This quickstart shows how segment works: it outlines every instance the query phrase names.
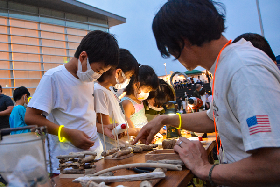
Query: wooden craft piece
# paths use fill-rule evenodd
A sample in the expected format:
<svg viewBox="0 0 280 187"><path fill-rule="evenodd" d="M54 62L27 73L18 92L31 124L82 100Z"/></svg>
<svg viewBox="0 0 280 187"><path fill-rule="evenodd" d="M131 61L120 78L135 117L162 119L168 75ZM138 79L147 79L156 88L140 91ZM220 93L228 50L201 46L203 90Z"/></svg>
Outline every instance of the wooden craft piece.
<svg viewBox="0 0 280 187"><path fill-rule="evenodd" d="M86 156L83 154L74 154L72 155L62 155L55 157L58 159L63 159L76 158L83 158Z"/></svg>
<svg viewBox="0 0 280 187"><path fill-rule="evenodd" d="M165 173L163 172L154 172L152 173L145 173L128 175L118 176L103 176L81 177L74 180L72 181L75 182L91 181L98 182L118 182L133 181L137 181L155 179L160 179L165 178Z"/></svg>
<svg viewBox="0 0 280 187"><path fill-rule="evenodd" d="M172 160L165 159L161 160L147 160L146 163L162 163L167 164L180 165L184 165L184 164L182 160Z"/></svg>
<svg viewBox="0 0 280 187"><path fill-rule="evenodd" d="M84 174L85 172L85 170L75 169L66 169L68 170L63 170L62 173L65 174Z"/></svg>
<svg viewBox="0 0 280 187"><path fill-rule="evenodd" d="M79 174L75 173L71 174L61 173L59 175L60 178L74 178L83 177L88 174L92 174L96 172L96 168L91 168L93 169L84 169L84 173ZM67 170L63 170L63 172L65 171Z"/></svg>
<svg viewBox="0 0 280 187"><path fill-rule="evenodd" d="M132 153L122 156L118 157L120 158L113 158L112 155L106 156L105 159L112 160L120 160L128 158L134 156L134 154Z"/></svg>
<svg viewBox="0 0 280 187"><path fill-rule="evenodd" d="M150 152L145 155L145 161L150 160L154 160L156 161L165 159L172 160L181 160L178 154L175 153L173 149L166 149L162 150L157 150Z"/></svg>
<svg viewBox="0 0 280 187"><path fill-rule="evenodd" d="M88 156L84 158L80 161L78 162L83 163L87 163L91 162L95 160L96 155L92 155Z"/></svg>
<svg viewBox="0 0 280 187"><path fill-rule="evenodd" d="M167 168L169 170L180 171L182 170L182 166L178 165L165 164L157 163L133 163L135 164L130 164L120 165L105 169L98 172L90 176L96 176L101 174L104 173L117 170L129 168L136 167L148 167L163 168Z"/></svg>
<svg viewBox="0 0 280 187"><path fill-rule="evenodd" d="M165 149L173 149L175 145L176 141L175 139L169 140L170 139L166 139L162 141L162 148Z"/></svg>
<svg viewBox="0 0 280 187"><path fill-rule="evenodd" d="M152 180L147 180L143 181L140 183L140 187L152 187L156 185L161 179L156 179ZM167 171L167 169L165 168L156 168L153 172L153 173L157 172L161 172L166 173Z"/></svg>
<svg viewBox="0 0 280 187"><path fill-rule="evenodd" d="M79 154L90 155L97 156L97 153L92 151L84 151L82 152L70 152L69 155L74 155Z"/></svg>
<svg viewBox="0 0 280 187"><path fill-rule="evenodd" d="M131 147L133 148L133 153L141 153L143 150L141 146L135 146Z"/></svg>
<svg viewBox="0 0 280 187"><path fill-rule="evenodd" d="M149 145L142 144L144 145L140 145L144 152L145 151L149 151L153 150L153 146Z"/></svg>
<svg viewBox="0 0 280 187"><path fill-rule="evenodd" d="M131 149L133 148L128 148L128 149L121 151L115 152L117 153L112 154L112 158L120 158L122 156L130 154L133 150Z"/></svg>
<svg viewBox="0 0 280 187"><path fill-rule="evenodd" d="M104 150L101 154L101 156L105 157L111 155L116 152L120 150L118 148L115 148L105 151Z"/></svg>

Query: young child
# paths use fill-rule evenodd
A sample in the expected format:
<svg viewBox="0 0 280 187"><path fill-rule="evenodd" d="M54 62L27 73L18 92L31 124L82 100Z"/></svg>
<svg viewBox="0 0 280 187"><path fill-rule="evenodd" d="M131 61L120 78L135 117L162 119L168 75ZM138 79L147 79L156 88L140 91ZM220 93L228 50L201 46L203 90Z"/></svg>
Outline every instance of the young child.
<svg viewBox="0 0 280 187"><path fill-rule="evenodd" d="M152 120L156 115L165 113L165 111L163 107L164 103L168 102L169 101L174 101L176 100L175 95L175 91L172 86L171 86L162 79L159 79L159 86L155 91L151 91L149 94L149 97L143 103L145 107L145 113L147 117L148 121Z"/></svg>
<svg viewBox="0 0 280 187"><path fill-rule="evenodd" d="M103 73L107 71L113 66L117 66L119 58L119 48L116 40L111 34L97 30L90 32L83 38L74 55L67 64L51 69L44 74L33 96L28 105L25 118L25 122L29 125L47 126L49 134L50 154L53 167L51 173L58 173L59 162L56 156L61 155L67 155L71 152L80 152L86 150L98 152L98 157L103 150L101 143L97 134L96 119L96 115L94 109L94 81L98 79ZM44 118L42 114L48 117ZM65 137L67 141L63 141ZM60 129L60 135L58 133Z"/></svg>
<svg viewBox="0 0 280 187"><path fill-rule="evenodd" d="M97 131L99 132L99 136L103 145L106 143L106 149L110 149L115 147L114 137L111 130L107 126L113 123L113 119L115 123L120 125L126 122L125 116L121 108L120 101L118 97L113 90L109 89L112 87L119 89L125 88L128 84L132 75L136 75L137 77L139 66L137 61L134 57L128 50L124 49L120 49L119 54L119 66L112 68L101 76L98 80L98 83L95 83L94 88L94 93L95 97L94 102L95 110L97 114L97 120L99 124ZM105 142L104 141L102 128L101 124L102 122L104 126Z"/></svg>
<svg viewBox="0 0 280 187"><path fill-rule="evenodd" d="M13 109L9 119L10 128L14 128L23 127L27 126L27 125L24 121L26 111L26 107L28 103L28 99L30 95L30 94L27 88L23 86L22 86L15 89L13 94L13 98L15 102L15 106ZM16 134L18 134L30 132L31 131L27 129L25 130L13 131L12 130L11 135Z"/></svg>
<svg viewBox="0 0 280 187"><path fill-rule="evenodd" d="M125 114L129 127L134 129L129 129L129 135L136 136L140 130L148 121L147 122L147 118L145 115L145 109L142 101L146 100L148 97L150 92L157 89L159 85L159 81L157 76L154 71L150 66L146 65L141 65L139 68L139 72L138 77L133 76L125 90L126 91L126 95L127 96L122 99L122 103L125 111Z"/></svg>

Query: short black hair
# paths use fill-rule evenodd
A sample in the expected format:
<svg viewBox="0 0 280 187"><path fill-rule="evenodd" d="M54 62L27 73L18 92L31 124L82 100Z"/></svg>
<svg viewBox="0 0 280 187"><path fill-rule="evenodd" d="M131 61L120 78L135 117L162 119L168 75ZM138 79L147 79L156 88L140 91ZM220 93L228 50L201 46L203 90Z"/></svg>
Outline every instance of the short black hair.
<svg viewBox="0 0 280 187"><path fill-rule="evenodd" d="M29 98L30 94L27 88L23 86L22 86L20 87L19 87L14 90L13 97L14 101L16 101L20 100L23 95L27 94L27 98L28 96Z"/></svg>
<svg viewBox="0 0 280 187"><path fill-rule="evenodd" d="M102 62L106 65L104 66L109 66L109 65L114 67L118 65L119 55L119 47L117 41L114 36L106 32L100 31L101 30L96 30L88 33L82 40L77 48L77 49L74 55L75 58L79 58L79 55L84 51L88 54L89 63Z"/></svg>
<svg viewBox="0 0 280 187"><path fill-rule="evenodd" d="M139 75L138 74L139 69L139 65L136 59L135 58L128 50L124 49L121 48L119 51L119 63L117 67L116 68L112 68L106 72L102 74L98 80L100 82L104 82L106 77L109 75L111 75L114 70L116 69L120 69L125 73L132 71L135 76Z"/></svg>
<svg viewBox="0 0 280 187"><path fill-rule="evenodd" d="M148 96L147 100L153 99L154 97L154 106L159 108L163 106L166 102L171 101L172 101L176 100L175 96L175 92L173 88L174 87L172 87L162 79L159 79L159 88L158 86L157 90L149 92L149 98Z"/></svg>
<svg viewBox="0 0 280 187"><path fill-rule="evenodd" d="M262 36L258 34L254 33L245 33L241 35L234 39L233 43L237 43L241 38L243 38L247 41L250 41L254 47L259 49L263 51L274 61L276 61L276 58L269 44L265 38L265 37Z"/></svg>
<svg viewBox="0 0 280 187"><path fill-rule="evenodd" d="M219 39L224 31L225 29L224 23L225 19L224 13L219 12L215 6L216 5L220 6L225 12L225 9L222 3L217 3L211 0L170 0L164 4L154 18L152 26L153 31L159 51L161 52L161 56L165 58L170 57L170 55L174 55L177 60L180 57L182 49L183 49L185 44L185 40L189 41L191 45L195 45L200 46L204 43Z"/></svg>
<svg viewBox="0 0 280 187"><path fill-rule="evenodd" d="M127 95L130 95L134 93L133 84L136 82L140 82L140 87L143 86L148 86L155 90L157 89L159 85L159 81L158 77L155 72L153 68L151 66L145 65L141 65L139 68L139 70L138 77L134 75L132 77L130 81L125 90Z"/></svg>

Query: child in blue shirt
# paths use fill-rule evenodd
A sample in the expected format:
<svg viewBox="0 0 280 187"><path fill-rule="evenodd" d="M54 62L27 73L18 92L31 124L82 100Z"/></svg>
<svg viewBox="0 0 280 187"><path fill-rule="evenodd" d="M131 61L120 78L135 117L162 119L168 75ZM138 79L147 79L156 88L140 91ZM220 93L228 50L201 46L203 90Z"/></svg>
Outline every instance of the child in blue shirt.
<svg viewBox="0 0 280 187"><path fill-rule="evenodd" d="M28 125L24 122L25 112L26 114L26 107L28 103L28 99L30 95L30 94L27 88L23 86L22 86L20 87L19 87L14 90L13 97L15 102L15 106L13 109L9 119L10 128L13 128L24 127ZM11 134L11 135L16 134L18 134L30 132L31 131L27 129L27 130L12 131Z"/></svg>

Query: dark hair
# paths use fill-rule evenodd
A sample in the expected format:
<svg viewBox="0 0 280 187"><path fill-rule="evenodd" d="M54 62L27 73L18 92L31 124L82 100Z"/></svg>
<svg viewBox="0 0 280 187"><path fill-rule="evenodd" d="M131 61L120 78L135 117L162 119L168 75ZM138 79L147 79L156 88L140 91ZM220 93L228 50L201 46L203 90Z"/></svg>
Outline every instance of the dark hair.
<svg viewBox="0 0 280 187"><path fill-rule="evenodd" d="M254 47L259 49L263 51L274 61L276 61L276 58L269 44L265 38L265 37L262 36L258 34L252 33L246 33L244 34L243 34L234 39L233 43L237 43L241 38L243 38L247 41L250 41Z"/></svg>
<svg viewBox="0 0 280 187"><path fill-rule="evenodd" d="M2 93L2 86L0 84L0 90L1 92L0 93Z"/></svg>
<svg viewBox="0 0 280 187"><path fill-rule="evenodd" d="M159 79L159 86L156 91L152 91L149 93L149 97L146 99L149 100L154 98L154 106L159 108L163 106L165 102L172 101L176 100L175 96L175 92L173 88L174 87L172 87L162 79Z"/></svg>
<svg viewBox="0 0 280 187"><path fill-rule="evenodd" d="M152 87L153 90L156 90L159 85L159 80L153 68L147 65L142 65L139 67L139 71L138 76L137 78L134 74L132 77L130 81L125 90L127 95L130 95L134 93L133 84L136 82L140 82L140 87L143 86L147 86Z"/></svg>
<svg viewBox="0 0 280 187"><path fill-rule="evenodd" d="M96 30L88 33L82 40L77 48L77 49L74 55L75 58L79 58L79 55L84 51L87 53L89 61L90 64L96 62L101 62L105 63L105 66L113 66L113 67L118 65L119 55L119 47L117 41L114 37L114 36L106 32L100 31L101 30Z"/></svg>
<svg viewBox="0 0 280 187"><path fill-rule="evenodd" d="M28 96L29 98L30 94L27 88L23 86L22 86L20 87L19 87L14 90L13 97L14 101L16 101L20 100L23 95L27 94L27 98Z"/></svg>
<svg viewBox="0 0 280 187"><path fill-rule="evenodd" d="M214 5L218 5L225 11L224 7L222 3L217 3L211 0L170 0L164 4L154 18L152 26L153 31L159 51L161 52L161 56L165 58L170 57L170 54L175 56L176 60L180 57L182 49L184 48L185 42L184 40L188 40L191 45L195 45L200 46L204 43L219 39L221 35L225 28L224 25L224 13L219 13Z"/></svg>
<svg viewBox="0 0 280 187"><path fill-rule="evenodd" d="M111 75L114 70L116 69L120 69L125 73L130 71L134 72L132 73L137 76L138 75L139 65L136 59L135 58L128 50L124 49L121 48L119 51L119 63L117 67L116 68L112 68L106 72L102 74L98 80L100 82L104 82L107 76Z"/></svg>

